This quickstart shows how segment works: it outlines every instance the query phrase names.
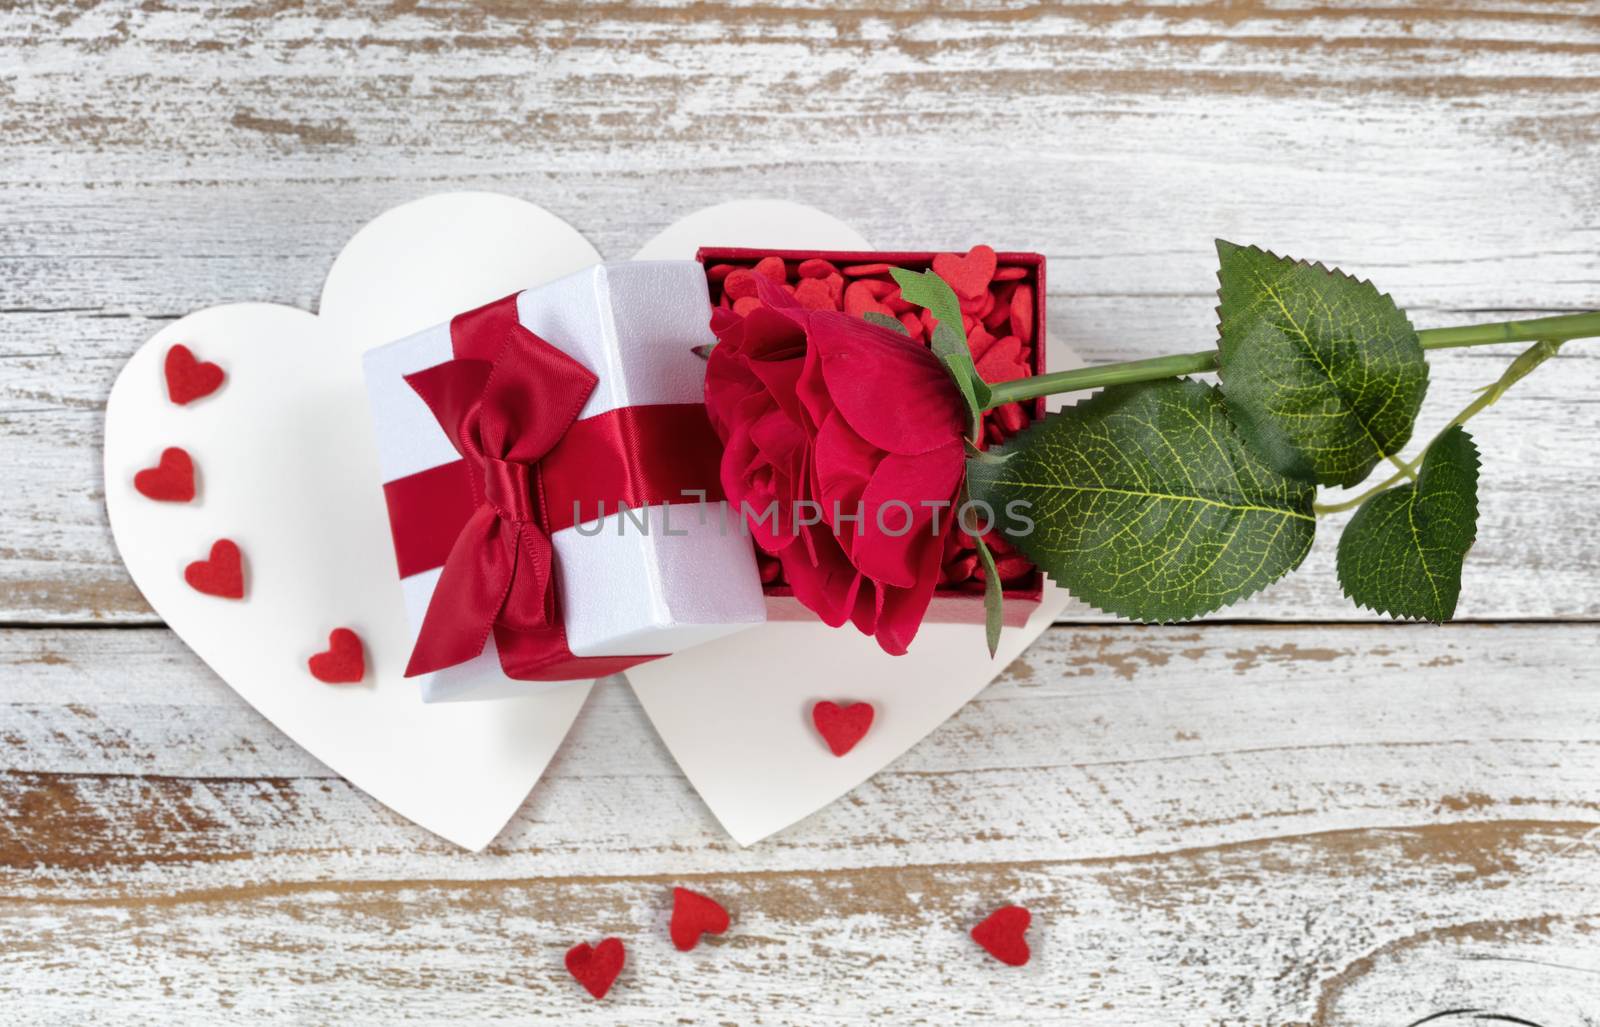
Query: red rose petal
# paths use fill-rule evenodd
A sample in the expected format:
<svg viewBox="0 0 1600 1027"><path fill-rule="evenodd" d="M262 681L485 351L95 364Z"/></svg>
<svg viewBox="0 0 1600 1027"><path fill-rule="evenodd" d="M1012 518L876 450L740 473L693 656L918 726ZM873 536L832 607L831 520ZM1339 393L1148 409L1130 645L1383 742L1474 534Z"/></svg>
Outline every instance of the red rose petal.
<svg viewBox="0 0 1600 1027"><path fill-rule="evenodd" d="M675 947L682 951L689 951L695 948L703 934L708 933L719 935L725 932L730 924L729 914L721 904L702 894L679 887L674 887L674 907L669 926L669 933Z"/></svg>
<svg viewBox="0 0 1600 1027"><path fill-rule="evenodd" d="M167 352L164 363L164 371L170 400L179 405L184 405L215 392L224 383L225 375L221 367L212 362L200 362L186 346L179 344L171 347Z"/></svg>
<svg viewBox="0 0 1600 1027"><path fill-rule="evenodd" d="M723 284L723 293L726 298L736 300L757 295L757 288L754 274L750 269L740 268L729 273Z"/></svg>
<svg viewBox="0 0 1600 1027"><path fill-rule="evenodd" d="M582 942L567 951L564 962L569 973L596 999L603 999L622 970L625 959L625 948L620 938L608 937L593 946Z"/></svg>
<svg viewBox="0 0 1600 1027"><path fill-rule="evenodd" d="M836 317L823 313L810 315L807 359L820 364L822 384L837 413L862 440L890 454L915 455L956 448L959 463L960 440L964 429L964 412L943 365L922 346L890 330L852 317ZM885 404L881 384L895 382L894 402Z"/></svg>
<svg viewBox="0 0 1600 1027"><path fill-rule="evenodd" d="M786 265L782 258L775 256L769 256L760 260L754 267L755 273L766 277L776 283L787 283L788 273Z"/></svg>
<svg viewBox="0 0 1600 1027"><path fill-rule="evenodd" d="M244 595L242 555L237 543L225 538L212 543L208 559L191 563L185 568L184 575L186 582L194 589L204 594L231 599L241 599Z"/></svg>
<svg viewBox="0 0 1600 1027"><path fill-rule="evenodd" d="M1031 923L1031 915L1026 908L1019 906L1006 906L995 911L972 929L970 933L974 940L996 959L1010 966L1022 966L1028 962L1031 954L1024 933Z"/></svg>
<svg viewBox="0 0 1600 1027"><path fill-rule="evenodd" d="M138 492L150 499L169 502L190 502L195 496L194 466L189 453L180 447L165 448L156 467L139 470L134 477L134 486Z"/></svg>
<svg viewBox="0 0 1600 1027"><path fill-rule="evenodd" d="M363 646L360 638L353 630L341 627L333 630L328 638L329 648L309 658L308 665L311 674L319 681L330 684L343 684L360 682L365 676L365 664Z"/></svg>
<svg viewBox="0 0 1600 1027"><path fill-rule="evenodd" d="M966 255L938 254L933 258L932 267L936 274L943 278L960 297L978 298L987 290L996 270L996 252L985 244L972 247Z"/></svg>
<svg viewBox="0 0 1600 1027"><path fill-rule="evenodd" d="M814 704L812 711L813 723L833 754L839 758L849 753L865 735L871 726L876 711L870 703L860 702L840 706L832 702L824 701Z"/></svg>
<svg viewBox="0 0 1600 1027"><path fill-rule="evenodd" d="M1012 295L1010 303L1010 313L1012 330L1024 343L1031 343L1033 339L1034 325L1034 291L1030 285L1024 283L1018 285Z"/></svg>

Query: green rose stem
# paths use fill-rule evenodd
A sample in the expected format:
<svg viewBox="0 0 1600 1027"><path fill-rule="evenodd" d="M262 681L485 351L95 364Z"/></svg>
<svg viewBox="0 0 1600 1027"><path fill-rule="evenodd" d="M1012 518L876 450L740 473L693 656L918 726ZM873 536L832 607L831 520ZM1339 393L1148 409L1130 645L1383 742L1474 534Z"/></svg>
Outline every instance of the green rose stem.
<svg viewBox="0 0 1600 1027"><path fill-rule="evenodd" d="M1059 393L1095 389L1213 371L1218 369L1218 352L1213 350L1111 364L1046 374L989 385L990 396L985 409ZM1466 347L1511 342L1563 341L1588 337L1600 337L1600 311L1527 320L1418 331L1417 336L1423 350Z"/></svg>
<svg viewBox="0 0 1600 1027"><path fill-rule="evenodd" d="M1564 341L1543 340L1536 343L1518 356L1496 382L1479 390L1479 395L1449 422L1424 449L1424 453L1449 430L1463 424L1475 415L1493 404L1513 385L1556 354ZM1314 512L1319 515L1332 514L1359 506L1369 498L1408 478L1416 478L1416 465L1422 461L1421 456L1410 462L1396 461L1399 471L1383 482L1372 487L1353 498L1333 504L1314 504Z"/></svg>

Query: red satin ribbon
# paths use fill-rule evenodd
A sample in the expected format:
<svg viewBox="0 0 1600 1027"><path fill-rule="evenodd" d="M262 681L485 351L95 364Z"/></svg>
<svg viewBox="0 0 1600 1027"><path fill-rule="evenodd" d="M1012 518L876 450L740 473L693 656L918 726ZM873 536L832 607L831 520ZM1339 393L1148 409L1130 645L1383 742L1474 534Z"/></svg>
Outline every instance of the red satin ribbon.
<svg viewBox="0 0 1600 1027"><path fill-rule="evenodd" d="M408 677L457 665L479 655L492 631L504 673L517 680L564 680L604 676L658 656L576 657L568 649L555 581L550 534L619 508L700 502L691 492L703 490L709 502L722 499L718 473L720 445L700 404L669 404L622 408L580 421L575 418L598 382L590 371L519 324L514 295L456 317L451 324L453 360L405 377L431 410L462 459L384 485L401 577L443 566L406 672Z"/></svg>

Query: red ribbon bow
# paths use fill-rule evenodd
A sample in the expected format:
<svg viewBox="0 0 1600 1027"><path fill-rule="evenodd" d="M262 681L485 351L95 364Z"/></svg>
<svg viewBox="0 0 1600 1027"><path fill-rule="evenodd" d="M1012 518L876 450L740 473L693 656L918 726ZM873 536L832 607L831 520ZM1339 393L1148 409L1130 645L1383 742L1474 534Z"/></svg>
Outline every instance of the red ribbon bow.
<svg viewBox="0 0 1600 1027"><path fill-rule="evenodd" d="M555 580L551 532L585 519L608 500L633 505L686 502L683 492L705 489L709 499L720 498L716 473L718 445L700 404L671 404L619 409L578 422L577 416L598 382L590 370L519 324L514 295L454 318L450 328L455 359L405 377L464 459L385 485L402 577L437 566L441 539L453 537L406 671L407 677L440 670L478 657L492 631L502 668L514 680L562 680L604 676L657 656L575 657L568 648ZM547 508L550 499L573 506L571 510Z"/></svg>

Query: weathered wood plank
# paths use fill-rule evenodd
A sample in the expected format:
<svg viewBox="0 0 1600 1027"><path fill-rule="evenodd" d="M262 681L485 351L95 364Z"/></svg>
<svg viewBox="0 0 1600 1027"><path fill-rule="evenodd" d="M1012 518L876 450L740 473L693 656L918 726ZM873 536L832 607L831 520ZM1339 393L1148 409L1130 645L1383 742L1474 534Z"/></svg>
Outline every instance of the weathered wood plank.
<svg viewBox="0 0 1600 1027"><path fill-rule="evenodd" d="M291 886L264 881L150 897L0 899L0 935L6 943L5 1017L19 1023L91 1022L113 1008L117 1022L439 1022L839 1024L1025 1023L1132 1025L1183 1023L1405 1025L1448 1009L1474 1008L1552 1027L1593 1025L1596 981L1593 841L1569 825L1518 822L1332 833L1134 858L1016 864L906 865L831 872L791 871L573 879L407 880L360 884L338 879ZM680 883L716 894L735 915L732 932L685 956L665 938L672 885ZM1030 966L1010 971L987 960L964 934L989 908L1022 901L1035 913ZM563 972L560 956L574 940L625 937L631 958L610 997L598 1008Z"/></svg>
<svg viewBox="0 0 1600 1027"><path fill-rule="evenodd" d="M1584 1023L1600 993L1595 864L1600 697L1589 662L1600 626L1444 627L1057 628L945 727L846 799L750 851L732 847L699 805L622 686L602 686L526 807L489 852L469 857L400 821L328 773L259 719L163 630L0 632L0 992L19 1020L65 1021L113 1002L127 1023L197 1015L352 1019L584 1017L589 1001L561 975L559 955L574 938L623 933L636 953L606 1014L629 1021L675 1014L745 1023L964 1022L986 1009L1001 1022L1403 1024L1444 1008L1487 1007L1548 1025ZM724 896L739 918L735 934L689 957L673 953L662 934L671 883L686 882ZM977 957L962 931L989 907L1013 899L1035 909L1036 962L1012 978Z"/></svg>
<svg viewBox="0 0 1600 1027"><path fill-rule="evenodd" d="M212 303L258 298L311 306L330 256L361 222L391 204L440 188L497 188L545 202L618 257L686 211L736 195L783 194L834 209L880 241L959 246L981 239L1046 251L1052 262L1054 325L1092 361L1198 348L1212 336L1210 237L1223 234L1342 263L1374 276L1430 325L1600 303L1600 183L1591 172L1600 138L1600 16L1590 3L1431 4L1399 1L1328 6L1223 3L991 5L756 3L544 4L535 19L518 7L281 5L205 10L114 3L17 7L0 12L0 191L0 430L14 487L0 492L0 621L152 621L111 551L97 486L99 408L118 365L164 319ZM1517 444L1492 447L1475 574L1493 574L1494 588L1468 586L1463 614L1476 617L1600 616L1589 582L1599 573L1588 441L1596 437L1596 358L1582 349L1484 424ZM1263 617L1350 617L1330 578L1325 545L1305 575L1237 613ZM1453 404L1492 374L1492 355L1441 357L1436 392Z"/></svg>

